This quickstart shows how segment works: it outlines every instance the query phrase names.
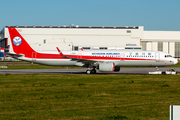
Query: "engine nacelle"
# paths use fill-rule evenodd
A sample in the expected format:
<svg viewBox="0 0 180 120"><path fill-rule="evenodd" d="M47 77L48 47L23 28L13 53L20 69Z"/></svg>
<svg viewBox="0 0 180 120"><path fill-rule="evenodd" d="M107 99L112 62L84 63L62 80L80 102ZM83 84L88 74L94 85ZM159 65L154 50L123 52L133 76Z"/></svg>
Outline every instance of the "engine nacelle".
<svg viewBox="0 0 180 120"><path fill-rule="evenodd" d="M119 71L120 69L120 67L116 66L115 68L115 64L112 62L102 62L104 63L99 63L99 71L105 71L103 72L110 71Z"/></svg>

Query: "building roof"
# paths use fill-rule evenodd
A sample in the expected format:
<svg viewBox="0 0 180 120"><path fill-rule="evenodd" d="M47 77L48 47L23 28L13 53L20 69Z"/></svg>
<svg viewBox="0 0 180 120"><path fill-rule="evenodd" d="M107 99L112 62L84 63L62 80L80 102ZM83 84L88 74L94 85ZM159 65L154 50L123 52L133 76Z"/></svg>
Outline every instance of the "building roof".
<svg viewBox="0 0 180 120"><path fill-rule="evenodd" d="M135 26L131 27L126 27L128 26L124 27L115 27L117 26L109 27L102 26L100 27L86 26L5 26L5 28L11 27L20 28L86 28L101 29L136 29L140 28L136 26L135 28Z"/></svg>

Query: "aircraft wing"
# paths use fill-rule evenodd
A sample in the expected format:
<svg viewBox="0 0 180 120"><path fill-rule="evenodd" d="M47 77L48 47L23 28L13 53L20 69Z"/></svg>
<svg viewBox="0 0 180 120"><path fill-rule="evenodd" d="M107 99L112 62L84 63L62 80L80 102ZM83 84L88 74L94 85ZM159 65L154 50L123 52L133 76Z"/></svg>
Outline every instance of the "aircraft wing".
<svg viewBox="0 0 180 120"><path fill-rule="evenodd" d="M60 55L65 58L71 59L73 61L81 62L85 64L93 64L98 62L100 61L94 60L84 59L71 57L71 55L66 55L61 52L58 47L56 47Z"/></svg>
<svg viewBox="0 0 180 120"><path fill-rule="evenodd" d="M100 61L94 60L85 59L75 58L68 58L71 59L73 61L81 62L82 63L86 66L92 65L93 66L97 66L98 65Z"/></svg>
<svg viewBox="0 0 180 120"><path fill-rule="evenodd" d="M81 62L85 64L92 64L100 61L94 60L85 59L75 58L70 58L69 56L69 60L70 59L73 61Z"/></svg>

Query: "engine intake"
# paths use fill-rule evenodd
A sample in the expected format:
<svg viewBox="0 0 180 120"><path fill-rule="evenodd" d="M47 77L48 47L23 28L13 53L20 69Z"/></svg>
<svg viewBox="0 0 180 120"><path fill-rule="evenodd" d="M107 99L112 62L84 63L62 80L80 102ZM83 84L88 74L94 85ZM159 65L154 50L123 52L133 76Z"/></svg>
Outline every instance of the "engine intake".
<svg viewBox="0 0 180 120"><path fill-rule="evenodd" d="M112 62L102 62L104 63L99 63L99 71L105 71L103 72L110 71L120 71L120 67L118 66L114 66L116 65Z"/></svg>

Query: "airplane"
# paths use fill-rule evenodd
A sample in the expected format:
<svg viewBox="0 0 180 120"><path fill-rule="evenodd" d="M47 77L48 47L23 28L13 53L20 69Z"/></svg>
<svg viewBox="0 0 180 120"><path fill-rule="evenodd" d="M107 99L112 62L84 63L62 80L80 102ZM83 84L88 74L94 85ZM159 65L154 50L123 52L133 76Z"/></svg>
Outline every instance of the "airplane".
<svg viewBox="0 0 180 120"><path fill-rule="evenodd" d="M105 72L116 72L120 71L120 67L127 66L147 66L145 67L152 66L156 67L163 66L169 66L174 65L178 63L178 60L170 55L166 53L158 51L152 51L130 50L90 50L68 51L62 51L57 47L56 46L57 51L54 52L50 51L45 52L41 51L35 51L26 41L17 30L13 27L8 28L11 41L12 49L13 47L13 52L9 52L5 54L11 55L14 58L25 61L40 64L54 66L77 66L86 67L88 68L86 72L87 74L96 73L96 69L97 70Z"/></svg>

